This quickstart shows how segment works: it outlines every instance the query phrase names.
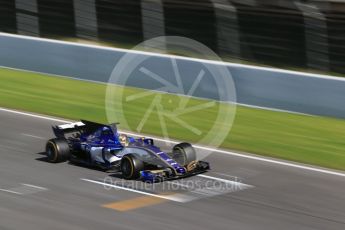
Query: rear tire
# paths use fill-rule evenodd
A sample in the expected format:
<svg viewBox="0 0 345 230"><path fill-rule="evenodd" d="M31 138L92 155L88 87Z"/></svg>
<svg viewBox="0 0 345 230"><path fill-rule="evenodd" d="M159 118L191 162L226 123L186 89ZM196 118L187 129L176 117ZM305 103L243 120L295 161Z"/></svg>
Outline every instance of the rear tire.
<svg viewBox="0 0 345 230"><path fill-rule="evenodd" d="M138 179L140 176L140 171L144 170L144 163L132 154L127 154L122 157L120 166L123 178L131 180L132 179Z"/></svg>
<svg viewBox="0 0 345 230"><path fill-rule="evenodd" d="M196 152L192 145L188 143L182 143L175 145L173 148L172 157L176 162L182 166L185 166L196 160Z"/></svg>
<svg viewBox="0 0 345 230"><path fill-rule="evenodd" d="M49 162L53 163L57 163L64 162L70 159L70 148L67 141L64 139L59 138L55 138L48 141L46 145L46 154Z"/></svg>

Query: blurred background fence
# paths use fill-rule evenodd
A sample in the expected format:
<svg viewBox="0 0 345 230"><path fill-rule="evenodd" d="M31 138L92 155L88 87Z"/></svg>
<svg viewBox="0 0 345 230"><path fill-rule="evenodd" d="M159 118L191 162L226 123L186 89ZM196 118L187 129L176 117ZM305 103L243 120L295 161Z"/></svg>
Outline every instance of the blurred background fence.
<svg viewBox="0 0 345 230"><path fill-rule="evenodd" d="M131 0L0 0L0 31L4 32L58 39L79 39L99 42L118 47L130 48L147 39L158 36L169 36L173 35L189 37L205 44L226 60L246 62L293 69L318 71L336 73L345 73L345 6L345 0L312 0L308 1L278 0Z"/></svg>

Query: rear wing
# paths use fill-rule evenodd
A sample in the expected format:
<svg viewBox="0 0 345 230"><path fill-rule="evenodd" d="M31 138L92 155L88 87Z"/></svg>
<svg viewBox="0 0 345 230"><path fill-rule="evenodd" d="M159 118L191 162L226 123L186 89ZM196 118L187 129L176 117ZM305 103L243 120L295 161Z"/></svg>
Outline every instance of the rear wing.
<svg viewBox="0 0 345 230"><path fill-rule="evenodd" d="M77 132L83 130L84 130L86 125L82 122L75 122L77 123L72 123L68 124L53 126L52 128L54 133L57 138L64 138L66 133L70 133Z"/></svg>
<svg viewBox="0 0 345 230"><path fill-rule="evenodd" d="M82 133L87 133L89 134L94 132L98 129L104 127L108 127L112 130L114 134L117 134L117 125L120 123L115 123L108 125L106 125L90 121L82 120L80 122L70 123L71 124L66 124L55 126L52 127L54 133L57 138L64 138L65 134L69 134L77 132Z"/></svg>

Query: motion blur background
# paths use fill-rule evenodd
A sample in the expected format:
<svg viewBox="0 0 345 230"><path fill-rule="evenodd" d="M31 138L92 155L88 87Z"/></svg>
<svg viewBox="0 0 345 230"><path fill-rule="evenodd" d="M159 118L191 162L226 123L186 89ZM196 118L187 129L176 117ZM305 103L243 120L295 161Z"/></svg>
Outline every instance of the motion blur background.
<svg viewBox="0 0 345 230"><path fill-rule="evenodd" d="M0 0L0 31L11 33L67 40L91 41L112 46L130 48L147 39L158 36L183 36L197 40L211 48L225 60L316 72L339 74L345 73L345 53L345 29L344 24L345 0L312 0L308 1L276 0L137 0Z"/></svg>

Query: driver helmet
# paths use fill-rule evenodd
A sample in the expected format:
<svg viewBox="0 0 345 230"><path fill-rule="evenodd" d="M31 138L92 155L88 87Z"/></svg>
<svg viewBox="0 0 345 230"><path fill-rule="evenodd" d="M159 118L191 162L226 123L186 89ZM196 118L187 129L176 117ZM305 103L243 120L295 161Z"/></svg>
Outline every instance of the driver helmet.
<svg viewBox="0 0 345 230"><path fill-rule="evenodd" d="M126 134L120 134L119 136L119 140L121 144L121 145L126 146L128 146L129 143L128 138Z"/></svg>

